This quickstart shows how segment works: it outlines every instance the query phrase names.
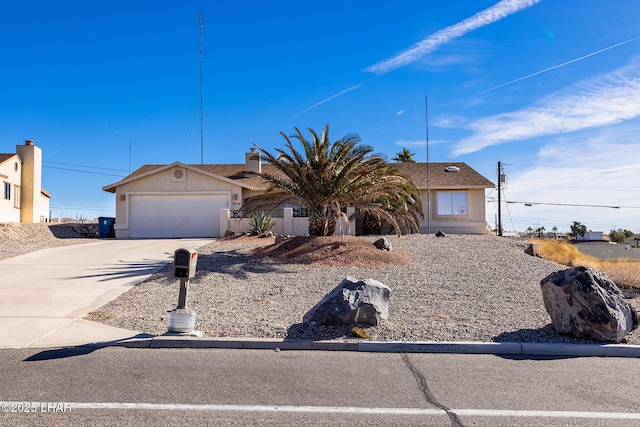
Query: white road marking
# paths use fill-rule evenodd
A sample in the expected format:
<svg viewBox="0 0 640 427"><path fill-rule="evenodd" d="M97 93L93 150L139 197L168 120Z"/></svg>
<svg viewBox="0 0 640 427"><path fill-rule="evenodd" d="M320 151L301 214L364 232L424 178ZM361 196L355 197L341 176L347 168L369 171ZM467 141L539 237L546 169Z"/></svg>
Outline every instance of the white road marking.
<svg viewBox="0 0 640 427"><path fill-rule="evenodd" d="M357 414L392 415L446 415L446 411L439 409L407 408L330 407L316 406L259 405L188 404L138 403L134 402L126 403L96 402L65 402L64 405L72 410L100 409L105 410L167 410L200 411L273 412L309 413L334 413ZM451 409L450 412L462 416L491 417L542 418L568 418L640 420L640 413L603 412L561 411L508 410L458 409ZM24 404L24 402L12 401L0 401L0 406L4 408ZM47 404L39 401L38 405Z"/></svg>
<svg viewBox="0 0 640 427"><path fill-rule="evenodd" d="M602 419L615 419L640 420L640 413L601 412L562 411L544 411L522 410L483 410L473 409L469 410L463 409L452 409L451 411L460 416L502 417L520 417L543 418L579 418Z"/></svg>

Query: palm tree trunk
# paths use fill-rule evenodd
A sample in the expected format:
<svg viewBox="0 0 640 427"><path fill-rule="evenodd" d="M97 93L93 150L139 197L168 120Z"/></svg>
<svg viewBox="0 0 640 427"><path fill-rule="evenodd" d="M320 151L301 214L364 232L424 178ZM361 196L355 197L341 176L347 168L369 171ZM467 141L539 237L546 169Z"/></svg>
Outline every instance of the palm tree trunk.
<svg viewBox="0 0 640 427"><path fill-rule="evenodd" d="M327 221L326 217L322 214L322 210L311 210L309 216L309 234L312 236L325 236L325 222ZM336 226L336 217L329 217L327 224L326 235L330 236L335 234Z"/></svg>

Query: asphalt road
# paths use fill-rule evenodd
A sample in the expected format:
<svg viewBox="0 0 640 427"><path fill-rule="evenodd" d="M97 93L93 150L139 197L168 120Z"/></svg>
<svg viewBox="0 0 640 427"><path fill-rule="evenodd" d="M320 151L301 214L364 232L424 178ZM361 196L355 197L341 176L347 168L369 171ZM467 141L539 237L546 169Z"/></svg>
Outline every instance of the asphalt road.
<svg viewBox="0 0 640 427"><path fill-rule="evenodd" d="M1 403L0 425L137 425L386 425L485 426L605 426L640 425L640 358L508 358L488 355L416 354L209 349L146 349L85 347L47 350L21 349L0 351L0 398Z"/></svg>

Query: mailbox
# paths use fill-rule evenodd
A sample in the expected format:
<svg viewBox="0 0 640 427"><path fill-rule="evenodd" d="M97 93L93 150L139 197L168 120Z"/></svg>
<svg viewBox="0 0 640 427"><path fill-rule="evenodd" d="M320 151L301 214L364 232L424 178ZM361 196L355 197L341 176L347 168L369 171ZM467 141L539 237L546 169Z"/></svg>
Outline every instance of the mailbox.
<svg viewBox="0 0 640 427"><path fill-rule="evenodd" d="M193 278L195 275L197 260L197 253L195 250L191 250L182 248L178 249L174 252L174 275L176 278L187 279Z"/></svg>

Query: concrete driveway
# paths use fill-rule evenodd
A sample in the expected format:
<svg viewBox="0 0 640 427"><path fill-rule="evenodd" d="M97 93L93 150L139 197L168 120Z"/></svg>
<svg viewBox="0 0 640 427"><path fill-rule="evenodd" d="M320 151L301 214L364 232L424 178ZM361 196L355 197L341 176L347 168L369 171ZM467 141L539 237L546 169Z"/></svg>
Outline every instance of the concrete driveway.
<svg viewBox="0 0 640 427"><path fill-rule="evenodd" d="M174 250L185 247L195 249L209 243L213 239L158 239L154 240L101 240L91 243L47 249L0 261L0 348L54 347L120 340L136 336L138 332L119 329L80 319L84 315L98 308L138 284L173 260ZM178 286L176 286L176 299L178 294Z"/></svg>

